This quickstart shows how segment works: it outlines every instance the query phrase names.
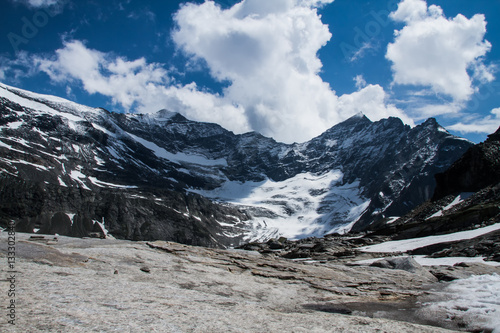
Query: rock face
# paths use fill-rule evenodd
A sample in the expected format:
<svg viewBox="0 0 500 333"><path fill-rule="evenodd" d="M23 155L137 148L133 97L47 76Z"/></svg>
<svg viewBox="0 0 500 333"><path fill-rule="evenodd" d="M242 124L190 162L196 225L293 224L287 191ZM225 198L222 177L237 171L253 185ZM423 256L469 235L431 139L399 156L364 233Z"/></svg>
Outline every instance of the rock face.
<svg viewBox="0 0 500 333"><path fill-rule="evenodd" d="M216 204L198 195L181 193L167 190L157 190L154 195L127 193L118 190L96 188L92 192L73 187L61 187L43 183L27 182L14 178L8 178L0 182L0 200L4 219L15 219L17 232L36 232L44 234L56 234L78 237L88 237L96 233L103 237L110 233L115 237L133 240L170 239L181 243L213 247L231 246L240 243L241 236L223 236L224 228L213 220L232 222L232 230L237 228L237 219L246 220L246 215L234 208ZM196 211L196 215L187 213ZM65 212L76 212L71 215Z"/></svg>
<svg viewBox="0 0 500 333"><path fill-rule="evenodd" d="M500 127L495 133L491 134L485 142L472 147L444 173L440 173L436 175L437 187L433 199L435 200L440 199L447 195L458 194L464 192L475 192L489 186L494 185L500 182Z"/></svg>
<svg viewBox="0 0 500 333"><path fill-rule="evenodd" d="M0 84L0 225L14 219L20 230L28 232L46 232L77 236L109 233L117 237L138 240L162 239L197 245L224 247L255 239L265 240L282 235L299 238L323 235L333 231L365 230L376 221L390 216L403 214L431 197L435 187L434 174L445 170L471 146L470 142L450 135L432 118L413 129L394 117L373 123L363 115L354 116L306 143L284 144L256 133L236 135L215 124L191 121L178 114L163 110L153 114L119 114L80 105L56 97L39 95Z"/></svg>

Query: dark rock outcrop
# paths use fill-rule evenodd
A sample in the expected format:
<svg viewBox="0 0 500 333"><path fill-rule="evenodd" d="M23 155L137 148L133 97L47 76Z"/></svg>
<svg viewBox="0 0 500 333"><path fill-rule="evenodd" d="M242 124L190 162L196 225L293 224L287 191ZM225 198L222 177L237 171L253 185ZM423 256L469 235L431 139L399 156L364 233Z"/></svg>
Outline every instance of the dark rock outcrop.
<svg viewBox="0 0 500 333"><path fill-rule="evenodd" d="M195 194L185 194L167 190L155 192L155 196L109 189L97 189L90 191L72 187L61 187L49 184L25 181L5 175L0 182L0 220L5 221L11 219L16 220L16 230L22 232L37 232L43 234L56 234L78 237L88 237L93 233L110 234L115 237L139 241L141 240L168 239L187 244L214 247L224 247L238 245L242 239L240 234L230 237L224 234L236 228L238 223L235 219L245 221L248 217L242 212L232 207L215 204L207 199ZM215 221L225 221L236 226L225 228Z"/></svg>
<svg viewBox="0 0 500 333"><path fill-rule="evenodd" d="M452 194L458 194L462 192L476 192L488 186L496 184L500 182L500 128L493 134L491 134L485 142L472 147L444 173L438 173L436 176L437 187L432 200L437 200Z"/></svg>

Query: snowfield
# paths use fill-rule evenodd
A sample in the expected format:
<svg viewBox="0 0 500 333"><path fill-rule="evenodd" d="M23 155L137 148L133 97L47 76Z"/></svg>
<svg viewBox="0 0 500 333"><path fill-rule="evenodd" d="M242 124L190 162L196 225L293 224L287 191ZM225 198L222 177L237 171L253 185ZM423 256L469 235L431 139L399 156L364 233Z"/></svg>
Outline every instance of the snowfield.
<svg viewBox="0 0 500 333"><path fill-rule="evenodd" d="M443 235L409 239L395 241L391 241L374 245L359 248L362 252L381 253L386 253L405 252L419 248L442 243L472 239L500 229L500 222L486 227L473 230L459 232Z"/></svg>

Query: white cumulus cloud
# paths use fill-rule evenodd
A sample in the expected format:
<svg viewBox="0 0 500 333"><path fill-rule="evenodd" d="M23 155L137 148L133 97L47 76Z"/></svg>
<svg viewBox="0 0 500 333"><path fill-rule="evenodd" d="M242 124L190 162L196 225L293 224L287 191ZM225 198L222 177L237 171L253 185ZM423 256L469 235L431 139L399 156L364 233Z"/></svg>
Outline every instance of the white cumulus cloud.
<svg viewBox="0 0 500 333"><path fill-rule="evenodd" d="M52 81L67 84L75 81L81 84L86 92L90 94L98 93L111 98L113 104L121 106L127 112L151 113L166 108L171 111L182 113L192 119L215 122L239 132L249 131L242 109L226 103L219 96L206 93L199 90L195 83L182 86L172 82L166 70L159 64L148 64L143 57L132 61L110 54L101 52L87 47L80 41L65 41L63 48L57 50L55 56L51 58L34 58L34 64L42 71L49 75Z"/></svg>
<svg viewBox="0 0 500 333"><path fill-rule="evenodd" d="M422 86L429 87L436 93L451 97L454 102L462 102L468 100L477 89L474 83L474 79L484 82L490 82L494 79L492 67L486 66L483 62L483 57L491 48L491 44L484 39L486 31L486 23L484 15L478 14L469 19L460 14L453 18L445 17L441 8L434 5L428 6L425 0L403 0L399 5L397 10L389 16L394 20L406 24L401 30L395 32L395 41L388 46L386 58L391 61L395 84Z"/></svg>
<svg viewBox="0 0 500 333"><path fill-rule="evenodd" d="M193 83L181 85L171 77L164 64L150 63L144 58L131 60L112 53L105 53L88 47L79 40L65 41L52 57L34 57L35 67L49 75L53 82L68 85L78 83L88 94L99 94L109 97L114 104L129 112L154 112L162 108L181 113L191 120L214 122L237 133L254 130L283 142L304 142L320 134L332 126L360 112L374 121L391 116L399 117L412 126L413 121L402 111L388 102L390 98L381 86L367 83L358 76L358 90L350 94L338 96L329 84L323 81L320 76L322 64L317 55L319 49L329 41L332 36L327 25L323 24L316 9L334 0L244 0L225 11L212 1L196 4L189 3L182 6L174 17L177 26L172 32L172 37L178 48L188 56L193 68L202 69L207 68L215 79L228 84L221 94L212 94Z"/></svg>
<svg viewBox="0 0 500 333"><path fill-rule="evenodd" d="M85 90L91 94L98 93L111 97L114 104L120 104L126 109L130 109L133 105L149 87L168 83L168 74L161 66L154 64L146 64L144 57L131 62L121 58L114 58L104 53L88 48L80 41L64 42L64 47L56 51L56 57L51 59L39 58L35 60L41 70L48 74L53 81L62 82L73 79L80 80Z"/></svg>
<svg viewBox="0 0 500 333"><path fill-rule="evenodd" d="M368 116L370 120L374 121L390 117L398 117L406 124L414 126L414 121L410 118L402 111L395 106L388 103L389 97L382 87L378 85L370 84L358 91L350 94L346 94L339 97L338 108L344 112L351 115L361 112Z"/></svg>
<svg viewBox="0 0 500 333"><path fill-rule="evenodd" d="M211 0L201 4L185 4L174 16L177 27L173 33L173 39L178 47L190 56L206 64L212 76L218 80L231 83L224 91L224 98L228 103L241 106L244 110L250 127L264 134L286 142L307 140L354 114L361 111L373 120L390 115L399 116L403 113L393 106L385 106L387 96L381 87L371 85L351 95L338 97L333 89L319 77L322 65L317 53L332 37L327 25L323 24L315 6L328 4L334 0L313 1L309 0L245 0L224 11Z"/></svg>

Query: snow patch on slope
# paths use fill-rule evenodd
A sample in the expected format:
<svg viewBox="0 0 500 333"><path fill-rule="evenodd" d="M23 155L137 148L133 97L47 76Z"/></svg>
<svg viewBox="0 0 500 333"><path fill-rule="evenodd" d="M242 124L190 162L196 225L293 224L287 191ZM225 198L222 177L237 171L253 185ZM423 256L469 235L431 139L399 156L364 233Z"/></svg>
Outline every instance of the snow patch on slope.
<svg viewBox="0 0 500 333"><path fill-rule="evenodd" d="M413 257L420 265L425 266L453 266L459 263L480 263L491 266L500 266L500 262L490 261L485 261L486 257L451 257L433 258L429 258L424 255L418 255Z"/></svg>
<svg viewBox="0 0 500 333"><path fill-rule="evenodd" d="M64 113L57 110L43 103L20 96L8 90L0 84L0 96L9 99L9 100L22 106L28 108L35 110L40 113L44 112L49 114L54 115L60 116L69 120L69 125L74 126L74 122L82 121L86 120L84 118L68 113Z"/></svg>
<svg viewBox="0 0 500 333"><path fill-rule="evenodd" d="M0 140L0 147L9 149L10 150L22 153L24 154L25 152L14 148L10 145L7 144Z"/></svg>
<svg viewBox="0 0 500 333"><path fill-rule="evenodd" d="M419 238L408 239L395 241L391 241L374 245L359 248L362 252L381 253L385 253L404 252L431 245L449 242L471 239L487 234L494 231L500 230L500 222L489 226L472 230L458 232L444 235L423 237Z"/></svg>
<svg viewBox="0 0 500 333"><path fill-rule="evenodd" d="M108 188L117 188L128 189L132 189L139 188L136 186L124 185L120 185L106 182L98 180L96 177L88 177L88 178L92 183L93 184L99 187Z"/></svg>
<svg viewBox="0 0 500 333"><path fill-rule="evenodd" d="M83 188L87 190L91 190L90 189L85 183L83 180L87 178L87 176L77 170L72 170L69 174L70 177L75 181L79 183L82 187Z"/></svg>
<svg viewBox="0 0 500 333"><path fill-rule="evenodd" d="M428 218L427 219L427 220L432 218L442 216L444 213L445 212L464 201L475 193L471 192L464 192L459 195L448 205L441 210L437 212Z"/></svg>
<svg viewBox="0 0 500 333"><path fill-rule="evenodd" d="M485 261L485 257L451 257L433 258L429 258L424 255L413 255L412 258L418 263L423 266L453 266L459 263L480 263L491 266L500 266L500 262L490 261ZM386 257L378 257L364 260L354 261L353 264L360 265L370 265L373 263L385 259L389 259ZM395 258L394 256L389 258ZM400 257L405 257L404 255Z"/></svg>
<svg viewBox="0 0 500 333"><path fill-rule="evenodd" d="M175 153L171 153L152 142L143 139L130 133L126 133L133 139L145 147L153 151L158 157L166 159L176 163L183 164L183 163L194 164L205 166L227 166L227 162L226 159L217 159L215 160L209 159L204 156L195 154Z"/></svg>

